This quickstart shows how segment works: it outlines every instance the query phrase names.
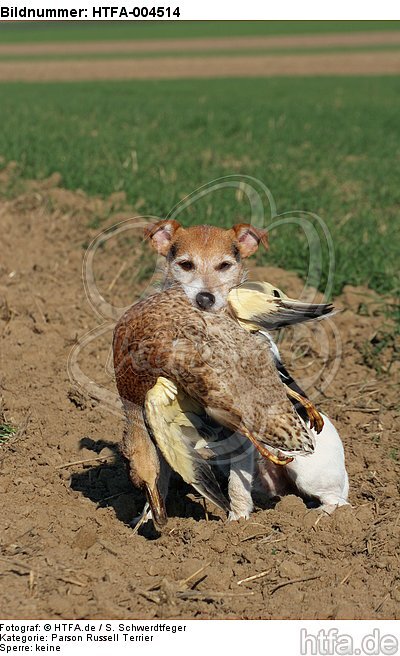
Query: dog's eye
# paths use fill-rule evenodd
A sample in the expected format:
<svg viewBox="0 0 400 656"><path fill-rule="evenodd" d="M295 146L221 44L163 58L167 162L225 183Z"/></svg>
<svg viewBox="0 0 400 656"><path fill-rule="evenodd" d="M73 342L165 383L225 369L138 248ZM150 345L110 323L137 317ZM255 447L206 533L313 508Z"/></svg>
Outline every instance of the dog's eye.
<svg viewBox="0 0 400 656"><path fill-rule="evenodd" d="M182 261L178 263L181 268L185 271L190 271L194 269L195 268L193 263L190 261Z"/></svg>
<svg viewBox="0 0 400 656"><path fill-rule="evenodd" d="M230 262L224 261L226 262L223 262L217 266L217 270L222 271L229 269L232 265L232 263Z"/></svg>

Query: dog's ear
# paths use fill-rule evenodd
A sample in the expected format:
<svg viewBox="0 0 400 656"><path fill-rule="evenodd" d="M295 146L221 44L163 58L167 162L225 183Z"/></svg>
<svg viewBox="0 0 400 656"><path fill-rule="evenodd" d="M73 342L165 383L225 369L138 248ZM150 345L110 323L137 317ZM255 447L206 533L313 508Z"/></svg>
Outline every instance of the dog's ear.
<svg viewBox="0 0 400 656"><path fill-rule="evenodd" d="M242 258L250 257L258 248L260 243L268 250L269 246L268 235L267 231L248 224L240 223L242 224L235 224L232 228L235 238L237 242L240 254Z"/></svg>
<svg viewBox="0 0 400 656"><path fill-rule="evenodd" d="M150 240L152 247L160 254L164 256L168 254L171 244L171 242L175 234L182 226L175 220L163 220L156 223L147 225L144 230L144 236L145 240Z"/></svg>

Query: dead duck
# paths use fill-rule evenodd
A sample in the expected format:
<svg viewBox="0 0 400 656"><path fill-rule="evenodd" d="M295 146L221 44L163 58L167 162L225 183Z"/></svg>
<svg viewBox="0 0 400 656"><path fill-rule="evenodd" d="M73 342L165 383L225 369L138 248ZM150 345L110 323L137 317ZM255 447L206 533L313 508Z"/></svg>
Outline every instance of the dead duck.
<svg viewBox="0 0 400 656"><path fill-rule="evenodd" d="M170 467L205 498L212 501L223 510L227 510L227 501L216 480L212 465L225 460L227 456L231 457L238 446L233 437L226 431L221 435L222 426L214 425L202 407L187 396L183 390L164 377L160 377L155 385L146 396L145 408L146 424L151 435ZM247 282L232 290L228 296L228 309L232 316L247 330L267 340L270 346L276 367L285 386L288 397L294 405L300 417L319 433L323 425L322 417L287 371L281 361L278 351L266 330L275 330L291 324L323 318L332 313L334 308L330 303L311 304L287 297L281 290L266 282ZM243 491L237 490L235 496L243 496Z"/></svg>
<svg viewBox="0 0 400 656"><path fill-rule="evenodd" d="M129 463L131 480L134 484L145 489L155 523L159 528L167 521L163 497L160 491L160 459L151 436L152 430L146 415L146 398L160 377L170 381L219 424L239 433L252 442L261 455L279 464L289 463L293 453L311 453L314 446L312 433L299 417L288 400L274 363L269 346L250 332L242 329L228 313L208 314L194 308L180 288L172 287L135 304L125 313L116 326L114 334L114 362L117 387L125 408L126 427L122 445L122 450ZM213 501L219 500L221 507L225 507L216 488ZM151 414L147 398L147 414ZM311 413L315 420L319 413Z"/></svg>

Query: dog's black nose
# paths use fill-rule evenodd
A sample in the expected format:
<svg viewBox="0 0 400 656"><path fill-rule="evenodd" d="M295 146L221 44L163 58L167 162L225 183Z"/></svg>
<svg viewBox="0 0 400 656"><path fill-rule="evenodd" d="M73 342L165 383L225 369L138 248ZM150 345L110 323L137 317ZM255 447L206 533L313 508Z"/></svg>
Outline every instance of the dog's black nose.
<svg viewBox="0 0 400 656"><path fill-rule="evenodd" d="M199 308L203 310L207 310L210 309L215 302L215 296L212 294L208 292L199 292L196 296L196 302Z"/></svg>

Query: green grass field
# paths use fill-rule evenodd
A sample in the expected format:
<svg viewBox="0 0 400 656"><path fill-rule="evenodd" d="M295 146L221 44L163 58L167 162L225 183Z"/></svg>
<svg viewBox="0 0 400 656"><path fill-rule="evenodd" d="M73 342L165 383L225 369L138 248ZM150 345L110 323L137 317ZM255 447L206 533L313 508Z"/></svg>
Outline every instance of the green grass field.
<svg viewBox="0 0 400 656"><path fill-rule="evenodd" d="M381 292L392 292L399 288L398 269L400 221L399 217L400 189L398 173L400 159L400 123L398 119L400 96L400 79L396 77L373 78L296 78L276 79L168 81L49 84L0 84L2 128L0 135L0 156L19 162L21 175L27 178L41 178L59 170L65 187L105 196L117 190L125 190L130 204L140 203L140 213L164 217L175 203L199 186L221 176L237 173L254 176L267 185L275 198L278 213L304 210L317 213L330 228L336 249L336 293L346 283L364 283ZM187 223L208 222L227 226L236 221L249 219L249 206L230 189L213 193L189 208L181 218ZM304 274L307 261L306 242L301 230L293 225L274 230L271 236L271 252L265 260Z"/></svg>
<svg viewBox="0 0 400 656"><path fill-rule="evenodd" d="M350 21L295 21L291 20L271 21L194 21L175 20L171 21L98 21L48 22L44 21L28 22L3 22L0 27L0 43L14 43L100 40L182 38L237 36L259 36L293 34L309 34L400 29L400 21L364 21L360 20Z"/></svg>

